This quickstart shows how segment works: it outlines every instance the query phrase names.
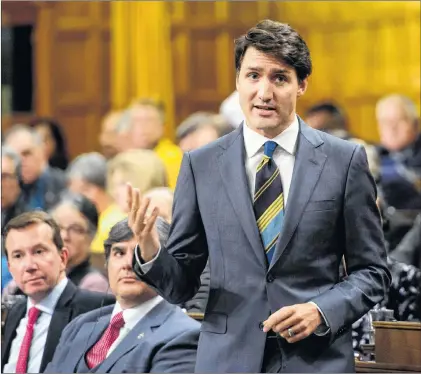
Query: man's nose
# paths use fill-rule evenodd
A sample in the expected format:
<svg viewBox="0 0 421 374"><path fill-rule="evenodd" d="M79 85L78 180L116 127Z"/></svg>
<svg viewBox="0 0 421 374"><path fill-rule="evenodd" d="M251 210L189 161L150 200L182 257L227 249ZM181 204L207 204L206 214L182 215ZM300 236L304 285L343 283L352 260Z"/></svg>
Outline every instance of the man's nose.
<svg viewBox="0 0 421 374"><path fill-rule="evenodd" d="M259 88L258 95L260 100L264 102L266 102L270 101L273 97L273 91L271 82L268 79L264 78L259 83Z"/></svg>
<svg viewBox="0 0 421 374"><path fill-rule="evenodd" d="M30 272L38 269L38 265L34 257L32 256L26 256L25 260L24 261L24 267L25 271L29 271Z"/></svg>

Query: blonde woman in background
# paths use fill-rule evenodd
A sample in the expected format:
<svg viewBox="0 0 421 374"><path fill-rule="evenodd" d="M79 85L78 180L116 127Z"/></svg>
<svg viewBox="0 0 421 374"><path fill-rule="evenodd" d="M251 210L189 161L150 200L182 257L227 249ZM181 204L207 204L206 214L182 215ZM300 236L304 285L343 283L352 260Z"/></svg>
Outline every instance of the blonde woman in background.
<svg viewBox="0 0 421 374"><path fill-rule="evenodd" d="M129 183L134 187L139 189L142 194L152 189L159 187L167 187L167 179L165 166L159 157L152 150L134 149L119 154L109 161L107 173L107 181L108 191L116 203L124 212L128 211L126 195L126 184Z"/></svg>

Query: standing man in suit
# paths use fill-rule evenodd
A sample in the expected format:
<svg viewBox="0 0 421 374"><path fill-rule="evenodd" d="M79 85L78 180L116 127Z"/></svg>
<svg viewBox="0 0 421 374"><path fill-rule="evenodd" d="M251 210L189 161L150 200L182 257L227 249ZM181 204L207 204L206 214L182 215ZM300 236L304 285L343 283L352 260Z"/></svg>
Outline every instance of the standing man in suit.
<svg viewBox="0 0 421 374"><path fill-rule="evenodd" d="M115 305L85 314L68 325L63 334L53 359L46 371L53 373L84 372L111 373L190 372L194 370L199 332L199 323L190 318L178 307L170 304L144 283L137 280L132 268L133 251L136 245L136 241L126 219L114 225L104 246L110 287L118 300ZM168 235L159 227L161 238Z"/></svg>
<svg viewBox="0 0 421 374"><path fill-rule="evenodd" d="M2 372L13 373L39 373L44 371L47 365L51 360L63 330L70 321L81 314L114 302L114 297L104 294L80 290L66 278L65 272L68 255L68 251L63 245L58 224L47 214L40 211L34 211L21 214L10 221L5 228L5 251L8 261L8 265L13 278L19 287L27 297L15 303L8 312L5 323L4 340L2 356Z"/></svg>
<svg viewBox="0 0 421 374"><path fill-rule="evenodd" d="M168 242L159 242L154 223L157 210L148 215L148 201L129 186L131 212L130 222L139 244L134 257L135 271L141 279L155 287L170 302L179 303L192 297L200 285L200 275L209 256L211 275L210 293L199 342L196 372L350 372L355 370L350 326L374 305L382 300L390 283L379 213L376 204L376 192L363 147L310 128L296 114L296 100L305 93L312 68L309 50L303 39L289 25L267 20L259 23L235 42L236 82L240 103L246 119L237 130L202 148L185 154L175 194L173 220ZM343 255L346 260L348 275L344 280L339 278L339 267Z"/></svg>

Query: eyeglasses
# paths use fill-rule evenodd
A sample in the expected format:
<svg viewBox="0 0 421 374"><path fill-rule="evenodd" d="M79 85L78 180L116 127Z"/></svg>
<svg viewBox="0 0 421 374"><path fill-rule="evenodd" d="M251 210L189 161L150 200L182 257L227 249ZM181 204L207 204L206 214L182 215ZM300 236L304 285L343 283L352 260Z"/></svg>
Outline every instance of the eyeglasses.
<svg viewBox="0 0 421 374"><path fill-rule="evenodd" d="M77 224L73 224L67 227L60 226L60 230L66 231L68 235L84 235L88 233L88 230L84 228Z"/></svg>

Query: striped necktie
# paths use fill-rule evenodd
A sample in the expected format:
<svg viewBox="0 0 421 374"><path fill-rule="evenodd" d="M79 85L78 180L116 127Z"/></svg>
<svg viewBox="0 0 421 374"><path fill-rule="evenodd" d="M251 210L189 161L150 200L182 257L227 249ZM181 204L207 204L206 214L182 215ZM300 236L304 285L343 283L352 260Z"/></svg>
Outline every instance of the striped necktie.
<svg viewBox="0 0 421 374"><path fill-rule="evenodd" d="M275 141L267 141L264 145L264 155L262 160L257 167L254 198L254 209L258 227L269 264L271 263L277 240L280 234L282 226L284 214L284 200L282 184L279 170L272 157L277 145Z"/></svg>

